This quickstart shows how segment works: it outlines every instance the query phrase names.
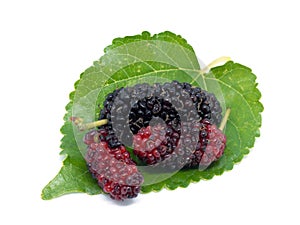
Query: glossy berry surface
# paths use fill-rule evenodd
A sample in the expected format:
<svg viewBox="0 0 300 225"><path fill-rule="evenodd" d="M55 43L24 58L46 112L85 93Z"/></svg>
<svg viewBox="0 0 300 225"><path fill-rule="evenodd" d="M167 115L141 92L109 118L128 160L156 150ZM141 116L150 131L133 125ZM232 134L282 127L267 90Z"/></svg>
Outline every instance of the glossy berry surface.
<svg viewBox="0 0 300 225"><path fill-rule="evenodd" d="M134 137L133 142L134 150L134 154L138 156L140 160L144 162L148 165L152 165L164 160L168 155L172 153L174 149L175 149L179 139L179 134L172 131L170 127L165 127L160 124L155 125L157 126L149 126L145 128L140 129L138 133Z"/></svg>
<svg viewBox="0 0 300 225"><path fill-rule="evenodd" d="M213 124L219 125L222 119L222 114L221 116L222 110L221 105L213 93L210 93L198 87L192 87L191 84L184 82L185 83L180 83L176 81L172 81L182 86L183 90L184 90L189 93L191 99L201 119L208 119Z"/></svg>
<svg viewBox="0 0 300 225"><path fill-rule="evenodd" d="M142 128L134 137L134 153L141 159L148 164L153 165L157 164L161 169L172 170L178 170L183 168L191 168L198 167L202 170L207 168L211 163L219 159L222 155L224 151L226 143L226 138L222 131L217 128L216 125L212 124L209 120L205 119L198 123L183 123L182 126L183 131L178 144L174 150L174 151L168 154L164 154L163 159L161 156L161 149L167 149L166 146L169 138L166 134L166 128L160 125L157 125L153 127L149 126L146 128Z"/></svg>
<svg viewBox="0 0 300 225"><path fill-rule="evenodd" d="M136 164L130 159L130 156L123 145L116 148L110 148L107 142L103 141L99 141L101 136L97 130L93 130L86 134L85 138L85 142L88 146L87 152L85 157L89 170L95 179L97 179L99 186L115 200L122 200L136 197L140 191L140 187L143 181L143 177L141 173L137 170Z"/></svg>
<svg viewBox="0 0 300 225"><path fill-rule="evenodd" d="M123 88L119 88L121 89L117 89L111 93L108 94L105 99L102 110L100 112L99 120L104 119L108 119L108 124L99 127L99 131L101 134L101 140L107 142L110 148L115 148L121 146L122 144L118 139L116 135L115 136L115 132L113 129L111 119L111 113L112 109L115 99L119 93Z"/></svg>
<svg viewBox="0 0 300 225"><path fill-rule="evenodd" d="M211 163L219 159L223 155L226 144L226 137L224 133L220 130L218 128L215 124L211 124L210 120L203 120L200 124L199 135L199 139L195 150L189 159L185 167L189 168L190 167L198 167L202 170L206 169Z"/></svg>
<svg viewBox="0 0 300 225"><path fill-rule="evenodd" d="M166 123L167 126L172 128L175 133L180 133L180 126L181 122L209 119L212 124L218 125L222 118L222 110L219 102L214 95L203 90L197 87L193 87L187 83L181 83L177 81L163 84L157 83L151 86L148 84L138 84L131 87L119 88L107 95L103 104L103 107L100 112L99 119L108 119L108 124L101 127L108 132L107 139L108 143L111 148L115 148L123 144L130 146L132 145L133 135L137 133L141 128L149 126L152 118L159 118ZM173 145L177 144L174 141Z"/></svg>

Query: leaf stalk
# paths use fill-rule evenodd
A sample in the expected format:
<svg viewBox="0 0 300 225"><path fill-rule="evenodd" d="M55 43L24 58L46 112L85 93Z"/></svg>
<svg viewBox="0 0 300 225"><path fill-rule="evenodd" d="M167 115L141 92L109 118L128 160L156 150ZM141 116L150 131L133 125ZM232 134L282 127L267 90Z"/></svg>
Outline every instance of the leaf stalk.
<svg viewBox="0 0 300 225"><path fill-rule="evenodd" d="M230 114L231 110L229 107L226 111L224 116L221 122L219 129L222 131L223 131L225 127Z"/></svg>
<svg viewBox="0 0 300 225"><path fill-rule="evenodd" d="M231 60L231 58L226 56L221 56L223 57L220 57L214 60L206 66L206 67L201 70L200 69L201 74L208 73L206 72L210 71L210 69L220 64L223 64Z"/></svg>
<svg viewBox="0 0 300 225"><path fill-rule="evenodd" d="M77 126L80 131L88 130L94 128L99 127L97 126L102 126L108 123L108 120L106 119L104 119L96 121L89 123L83 123L83 119L79 117L71 117L70 120Z"/></svg>

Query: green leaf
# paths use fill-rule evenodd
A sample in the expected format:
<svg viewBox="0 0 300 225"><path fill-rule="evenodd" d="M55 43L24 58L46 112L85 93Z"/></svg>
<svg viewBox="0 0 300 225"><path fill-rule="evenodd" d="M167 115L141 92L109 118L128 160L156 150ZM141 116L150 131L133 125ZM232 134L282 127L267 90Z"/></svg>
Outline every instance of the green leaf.
<svg viewBox="0 0 300 225"><path fill-rule="evenodd" d="M249 68L235 62L228 62L224 65L212 69L206 74L202 73L196 56L191 46L181 37L170 32L166 32L151 36L148 32L144 32L140 35L114 39L112 44L105 49L105 54L89 68L81 74L80 80L75 83L75 92L70 93L70 102L66 107L65 123L60 131L64 134L61 146L62 150L61 154L66 155L62 168L56 177L43 189L42 198L49 199L73 192L84 192L90 194L97 194L102 192L88 171L83 157L87 148L82 140L84 133L79 131L68 119L72 116L82 117L86 122L97 120L99 110L106 95L118 87L129 86L144 82L152 84L158 82L162 83L173 80L188 82L214 93L221 103L224 112L227 108L231 108L231 114L224 131L227 137L227 145L223 156L204 171L196 169L182 170L171 176L167 174L144 174L145 182L142 188L142 192L160 191L163 187L172 190L178 187L186 187L192 182L197 182L203 179L210 179L216 175L221 175L224 171L231 170L236 163L242 160L243 156L249 153L249 149L254 146L255 138L259 136L259 129L261 125L261 114L263 107L259 101L261 94L257 88L256 77Z"/></svg>
<svg viewBox="0 0 300 225"><path fill-rule="evenodd" d="M76 192L85 192L91 194L97 194L102 193L98 186L96 181L92 178L86 168L81 168L76 166L72 164L67 164L62 167L60 171L52 181L43 189L42 194L42 199L47 200L69 193Z"/></svg>

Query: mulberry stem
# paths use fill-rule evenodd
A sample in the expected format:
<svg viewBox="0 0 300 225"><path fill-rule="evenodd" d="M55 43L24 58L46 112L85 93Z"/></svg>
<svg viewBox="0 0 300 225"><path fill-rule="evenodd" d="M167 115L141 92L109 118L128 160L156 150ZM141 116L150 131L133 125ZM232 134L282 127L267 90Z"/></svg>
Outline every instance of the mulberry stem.
<svg viewBox="0 0 300 225"><path fill-rule="evenodd" d="M80 131L88 130L96 127L104 125L108 123L108 120L106 119L104 119L96 121L89 123L83 123L83 119L79 117L71 117L70 120L77 126Z"/></svg>
<svg viewBox="0 0 300 225"><path fill-rule="evenodd" d="M231 110L229 107L226 111L221 123L219 128L222 132L224 129L230 114Z"/></svg>
<svg viewBox="0 0 300 225"><path fill-rule="evenodd" d="M219 64L224 63L225 63L231 60L231 58L226 56L221 56L223 57L220 57L214 60L210 63L204 68L200 71L202 75L203 74L207 72L212 68Z"/></svg>

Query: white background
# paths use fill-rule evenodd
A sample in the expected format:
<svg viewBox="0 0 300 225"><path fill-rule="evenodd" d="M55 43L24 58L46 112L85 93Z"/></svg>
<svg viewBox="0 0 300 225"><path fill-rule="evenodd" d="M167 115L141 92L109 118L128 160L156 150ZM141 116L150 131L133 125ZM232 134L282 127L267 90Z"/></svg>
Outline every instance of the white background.
<svg viewBox="0 0 300 225"><path fill-rule="evenodd" d="M299 82L299 23L300 19L299 8L294 1L173 1L28 1L0 1L0 70L1 124L0 203L1 209L0 224L139 224L143 223L226 224L299 224L300 199L299 170ZM144 29L153 34L167 30L180 34L188 40L201 60L207 63L223 55L230 56L233 60L251 67L257 76L258 86L262 93L262 101L265 107L261 136L248 156L238 165L233 170L211 180L192 184L187 188L142 195L128 204L119 204L102 195L94 196L83 194L72 194L49 201L40 200L41 189L56 175L61 166L61 160L58 156L61 134L59 130L62 124L69 93L73 90L73 84L79 78L79 74L102 55L104 47L110 44L113 38L142 33Z"/></svg>

